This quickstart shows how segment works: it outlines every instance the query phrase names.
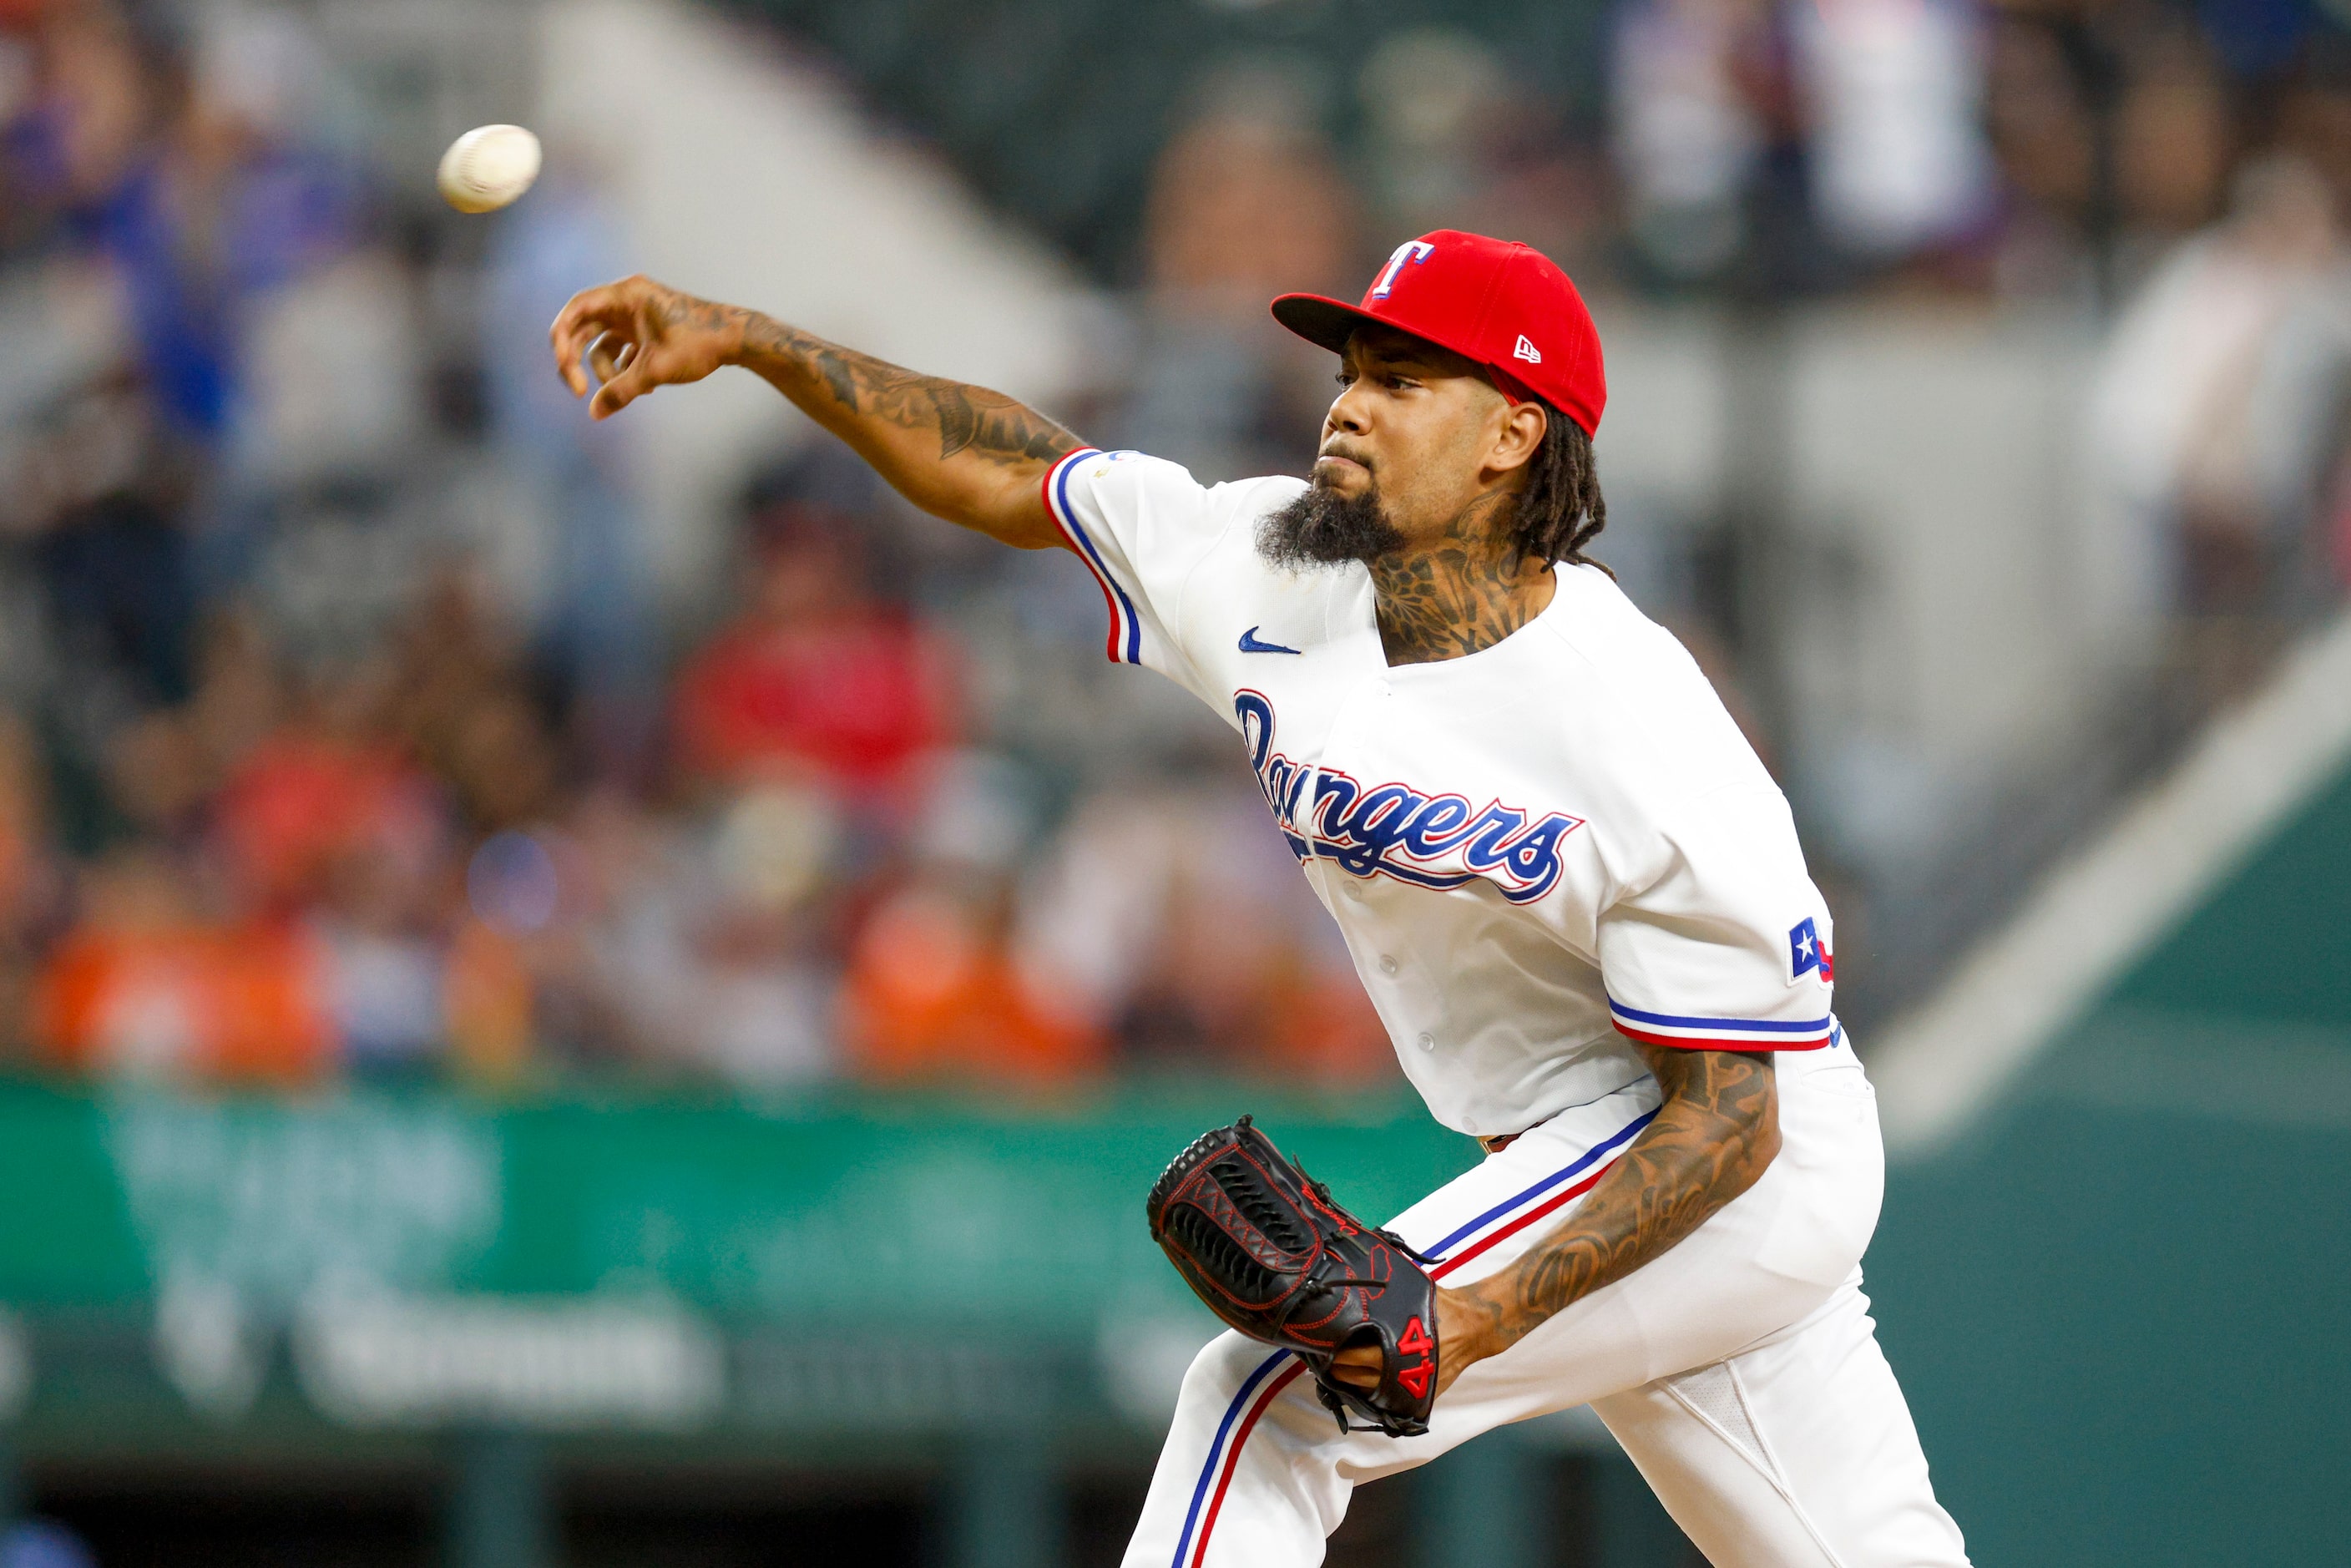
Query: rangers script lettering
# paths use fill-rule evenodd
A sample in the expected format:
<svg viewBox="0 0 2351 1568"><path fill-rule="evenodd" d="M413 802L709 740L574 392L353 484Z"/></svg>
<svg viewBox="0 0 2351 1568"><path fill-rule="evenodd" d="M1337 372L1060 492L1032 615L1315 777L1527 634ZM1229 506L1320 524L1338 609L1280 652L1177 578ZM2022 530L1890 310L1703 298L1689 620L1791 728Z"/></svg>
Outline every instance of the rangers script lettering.
<svg viewBox="0 0 2351 1568"><path fill-rule="evenodd" d="M1270 698L1251 689L1235 695L1234 706L1257 778L1288 845L1301 862L1315 855L1332 861L1354 876L1383 874L1416 885L1447 890L1483 878L1513 904L1542 898L1560 880L1560 844L1583 820L1555 811L1529 825L1529 812L1494 800L1479 810L1459 794L1431 794L1400 782L1383 783L1367 789L1342 770L1304 767L1271 749L1277 719ZM1304 799L1311 781L1311 805Z"/></svg>

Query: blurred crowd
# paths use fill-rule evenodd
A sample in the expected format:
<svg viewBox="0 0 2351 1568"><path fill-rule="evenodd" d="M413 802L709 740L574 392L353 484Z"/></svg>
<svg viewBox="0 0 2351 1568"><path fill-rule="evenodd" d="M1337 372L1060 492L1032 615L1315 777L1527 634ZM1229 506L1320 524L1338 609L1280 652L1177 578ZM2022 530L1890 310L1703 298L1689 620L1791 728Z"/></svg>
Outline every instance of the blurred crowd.
<svg viewBox="0 0 2351 1568"><path fill-rule="evenodd" d="M1371 48L1344 94L1294 57L1272 55L1206 68L1151 180L1137 267L1135 381L1109 435L1218 476L1290 468L1328 392L1323 360L1267 322L1263 299L1299 286L1353 294L1395 238L1447 224L1524 237L1562 261L1589 294L1712 307L1738 329L1839 304L2086 323L2096 341L2066 460L2116 593L2163 624L2154 679L2180 727L2248 688L2288 635L2351 585L2351 17L2300 0L2185 5L2139 0L1617 0L1599 8L1596 92L1544 92L1561 63L1516 57L1466 28L1402 28ZM1603 550L1646 611L1673 626L1741 712L1743 660L1733 494L1720 516L1643 530L1628 510Z"/></svg>
<svg viewBox="0 0 2351 1568"><path fill-rule="evenodd" d="M364 113L298 10L0 2L0 1037L14 1061L82 1074L288 1083L420 1078L517 1087L591 1072L778 1089L838 1081L1073 1086L1115 1072L1201 1067L1360 1084L1395 1071L1378 1023L1214 720L1102 670L1091 591L1071 563L967 546L907 512L835 452L783 456L742 494L727 570L684 603L654 589L623 452L564 398L545 361L543 324L570 287L627 267L610 214L559 174L496 225L459 226L371 162ZM2341 217L2351 193L2351 44L2291 5L1978 8L1944 0L1629 0L1612 14L1606 113L1581 124L1467 33L1401 33L1365 65L1357 145L1274 67L1218 71L1158 158L1138 269L1133 383L1085 414L1090 436L1186 460L1205 476L1297 469L1327 392L1327 361L1268 328L1262 301L1284 287L1353 289L1388 238L1447 222L1526 236L1599 289L1720 290L1749 301L1859 291L2074 298L2116 317L2095 401L2105 483L2162 526L2181 615L2258 615L2292 585L2351 572L2351 476L2341 440L2351 317ZM1653 603L1708 660L1728 635L1698 601Z"/></svg>
<svg viewBox="0 0 2351 1568"><path fill-rule="evenodd" d="M939 543L833 454L785 464L746 491L726 587L676 613L651 588L622 458L561 392L545 359L544 324L569 288L619 269L593 201L552 182L482 250L478 239L378 178L299 17L259 9L204 17L60 0L0 9L0 358L9 361L0 505L0 1027L16 1061L89 1074L287 1083L435 1077L518 1087L579 1071L783 1088L843 1079L1067 1087L1112 1071L1203 1066L1352 1084L1393 1070L1383 1034L1244 778L1202 766L1200 728L1092 718L1099 681L1070 674L1100 643L1066 608L1083 580Z"/></svg>

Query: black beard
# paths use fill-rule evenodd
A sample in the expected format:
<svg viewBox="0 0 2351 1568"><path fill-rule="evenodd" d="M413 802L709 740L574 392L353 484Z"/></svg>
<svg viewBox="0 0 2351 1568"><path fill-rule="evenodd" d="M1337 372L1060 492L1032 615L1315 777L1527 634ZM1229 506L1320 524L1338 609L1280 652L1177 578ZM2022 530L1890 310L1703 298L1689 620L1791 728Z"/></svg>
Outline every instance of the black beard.
<svg viewBox="0 0 2351 1568"><path fill-rule="evenodd" d="M1258 552L1270 565L1288 570L1371 561L1401 549L1406 541L1387 517L1375 485L1367 486L1361 495L1351 499L1317 483L1259 521L1257 538Z"/></svg>

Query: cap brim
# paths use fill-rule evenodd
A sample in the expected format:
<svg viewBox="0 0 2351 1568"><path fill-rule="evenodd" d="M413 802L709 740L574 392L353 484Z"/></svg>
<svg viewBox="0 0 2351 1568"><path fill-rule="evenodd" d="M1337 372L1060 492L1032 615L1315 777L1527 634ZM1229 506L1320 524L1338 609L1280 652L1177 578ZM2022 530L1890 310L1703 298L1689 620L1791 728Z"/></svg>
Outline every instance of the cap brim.
<svg viewBox="0 0 2351 1568"><path fill-rule="evenodd" d="M1380 319L1358 308L1327 297L1303 293L1280 296L1271 302L1270 310L1277 321L1290 331L1333 352L1343 352L1352 333L1363 323L1378 323Z"/></svg>
<svg viewBox="0 0 2351 1568"><path fill-rule="evenodd" d="M1541 396L1505 370L1480 360L1470 350L1332 298L1311 294L1290 294L1273 299L1270 309L1279 323L1294 333L1333 352L1343 354L1350 337L1360 325L1372 324L1405 334L1472 361L1513 402L1537 399Z"/></svg>
<svg viewBox="0 0 2351 1568"><path fill-rule="evenodd" d="M1298 335L1336 353L1343 353L1350 337L1361 325L1374 325L1429 344L1467 360L1490 373L1496 370L1469 349L1333 298L1310 294L1292 294L1278 297L1270 307L1278 322Z"/></svg>

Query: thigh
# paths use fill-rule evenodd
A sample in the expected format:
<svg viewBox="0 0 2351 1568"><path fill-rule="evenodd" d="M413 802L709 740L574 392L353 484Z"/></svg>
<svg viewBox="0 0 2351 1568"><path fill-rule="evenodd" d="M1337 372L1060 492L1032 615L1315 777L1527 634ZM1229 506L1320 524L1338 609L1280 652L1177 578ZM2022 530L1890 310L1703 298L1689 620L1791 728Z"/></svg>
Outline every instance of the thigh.
<svg viewBox="0 0 2351 1568"><path fill-rule="evenodd" d="M1845 1135L1794 1137L1801 1157L1778 1159L1758 1183L1669 1250L1627 1277L1587 1294L1502 1353L1470 1366L1437 1404L1428 1437L1403 1441L1353 1438L1341 1447L1341 1470L1358 1481L1411 1468L1490 1427L1577 1406L1731 1354L1813 1312L1854 1265L1867 1230L1834 1245L1843 1252L1834 1274L1818 1277L1823 1260L1792 1254L1787 1243L1820 1233L1823 1208L1868 1197L1876 1152L1874 1124L1855 1124ZM1437 1260L1430 1270L1443 1286L1462 1286L1509 1266L1563 1224L1650 1121L1657 1103L1656 1086L1646 1082L1576 1110L1530 1134L1397 1218L1394 1228Z"/></svg>
<svg viewBox="0 0 2351 1568"><path fill-rule="evenodd" d="M1184 1380L1176 1415L1125 1561L1129 1568L1217 1568L1228 1563L1270 1568L1319 1562L1322 1540L1343 1518L1354 1483L1422 1464L1494 1425L1530 1413L1512 1401L1525 1392L1515 1379L1488 1380L1486 1396L1458 1385L1438 1402L1429 1435L1402 1440L1374 1432L1345 1432L1317 1397L1314 1381L1296 1356L1228 1332L1204 1347ZM1541 1133L1481 1162L1393 1219L1390 1227L1430 1259L1440 1280L1496 1266L1566 1214L1646 1124L1657 1103L1654 1085L1644 1085L1565 1113Z"/></svg>
<svg viewBox="0 0 2351 1568"><path fill-rule="evenodd" d="M1936 1501L1907 1404L1878 1346L1856 1275L1809 1317L1723 1361L1595 1401L1593 1405L1682 1529L1717 1568L1964 1568L1967 1560L1958 1527Z"/></svg>
<svg viewBox="0 0 2351 1568"><path fill-rule="evenodd" d="M1855 1270L1875 1221L1883 1170L1873 1100L1857 1066L1841 1074L1804 1061L1787 1069L1782 1097L1782 1150L1759 1180L1676 1246L1622 1279L1583 1297L1501 1354L1470 1366L1437 1404L1432 1436L1441 1448L1489 1427L1593 1401L1730 1356L1812 1315ZM1460 1286L1510 1265L1558 1228L1647 1122L1657 1091L1645 1084L1539 1128L1398 1220L1407 1239L1441 1258L1434 1271L1445 1285ZM1360 1452L1366 1478L1428 1457L1393 1448ZM1477 1182L1489 1183L1495 1202L1466 1202Z"/></svg>

